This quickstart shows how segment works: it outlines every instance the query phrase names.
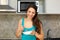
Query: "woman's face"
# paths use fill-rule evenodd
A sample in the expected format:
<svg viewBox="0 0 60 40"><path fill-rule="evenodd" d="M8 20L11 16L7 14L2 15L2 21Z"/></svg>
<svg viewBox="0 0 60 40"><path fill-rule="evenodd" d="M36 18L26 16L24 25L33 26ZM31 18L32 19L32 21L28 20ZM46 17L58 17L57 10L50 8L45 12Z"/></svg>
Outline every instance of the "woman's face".
<svg viewBox="0 0 60 40"><path fill-rule="evenodd" d="M35 9L31 7L30 7L27 12L27 17L31 18L31 19L35 16L36 12L35 14Z"/></svg>

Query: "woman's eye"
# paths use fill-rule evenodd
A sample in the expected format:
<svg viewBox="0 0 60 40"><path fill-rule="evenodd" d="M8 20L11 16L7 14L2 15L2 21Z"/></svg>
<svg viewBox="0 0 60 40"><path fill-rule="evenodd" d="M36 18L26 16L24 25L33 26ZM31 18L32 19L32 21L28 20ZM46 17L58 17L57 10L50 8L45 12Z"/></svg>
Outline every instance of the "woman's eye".
<svg viewBox="0 0 60 40"><path fill-rule="evenodd" d="M31 13L36 14L34 12Z"/></svg>
<svg viewBox="0 0 60 40"><path fill-rule="evenodd" d="M29 13L31 12L30 10Z"/></svg>

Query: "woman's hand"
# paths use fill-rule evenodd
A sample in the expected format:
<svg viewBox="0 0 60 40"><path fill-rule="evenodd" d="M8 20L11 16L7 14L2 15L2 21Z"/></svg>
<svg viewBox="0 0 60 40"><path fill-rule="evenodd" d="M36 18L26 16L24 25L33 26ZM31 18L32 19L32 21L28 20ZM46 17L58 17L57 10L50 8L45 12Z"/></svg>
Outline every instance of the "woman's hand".
<svg viewBox="0 0 60 40"><path fill-rule="evenodd" d="M23 29L22 27L18 27L16 30L16 36L18 39L20 35L21 36Z"/></svg>
<svg viewBox="0 0 60 40"><path fill-rule="evenodd" d="M34 29L31 33L31 35L35 35L35 32Z"/></svg>
<svg viewBox="0 0 60 40"><path fill-rule="evenodd" d="M16 37L19 38L19 35L20 37L23 30L23 26L22 28L21 21L23 20L20 20L18 24L18 26L16 30Z"/></svg>
<svg viewBox="0 0 60 40"><path fill-rule="evenodd" d="M44 40L44 35L42 27L42 24L40 24L41 28L40 34L36 32L35 31L35 35L38 39L43 40Z"/></svg>

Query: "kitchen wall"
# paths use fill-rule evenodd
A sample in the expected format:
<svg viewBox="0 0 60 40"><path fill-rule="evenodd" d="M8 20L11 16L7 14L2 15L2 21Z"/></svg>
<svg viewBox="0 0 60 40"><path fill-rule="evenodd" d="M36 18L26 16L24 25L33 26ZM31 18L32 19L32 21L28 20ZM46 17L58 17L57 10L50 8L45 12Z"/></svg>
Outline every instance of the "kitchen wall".
<svg viewBox="0 0 60 40"><path fill-rule="evenodd" d="M15 35L16 29L18 25L19 20L23 17L25 17L25 15L0 15L0 38L5 38L9 39L7 38L16 39L16 36ZM60 15L39 15L39 19L42 21L43 25L44 36L45 36L46 38L48 29L51 29L50 33L50 37L55 38L59 38L60 36Z"/></svg>

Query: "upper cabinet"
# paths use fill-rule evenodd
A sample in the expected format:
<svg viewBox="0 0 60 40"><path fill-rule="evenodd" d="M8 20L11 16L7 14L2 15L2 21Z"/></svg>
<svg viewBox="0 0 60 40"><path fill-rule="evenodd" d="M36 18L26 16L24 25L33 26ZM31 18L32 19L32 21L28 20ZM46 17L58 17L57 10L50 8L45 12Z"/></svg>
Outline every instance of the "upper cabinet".
<svg viewBox="0 0 60 40"><path fill-rule="evenodd" d="M0 0L0 5L8 5L8 0Z"/></svg>
<svg viewBox="0 0 60 40"><path fill-rule="evenodd" d="M15 8L11 7L10 4L10 0L0 0L0 13L13 13L14 12L15 13L16 12ZM13 1L13 3L14 3L14 2ZM12 5L13 5L13 4L12 3Z"/></svg>
<svg viewBox="0 0 60 40"><path fill-rule="evenodd" d="M51 14L57 13L55 14L60 13L60 0L45 0L45 12L48 13L53 13Z"/></svg>

